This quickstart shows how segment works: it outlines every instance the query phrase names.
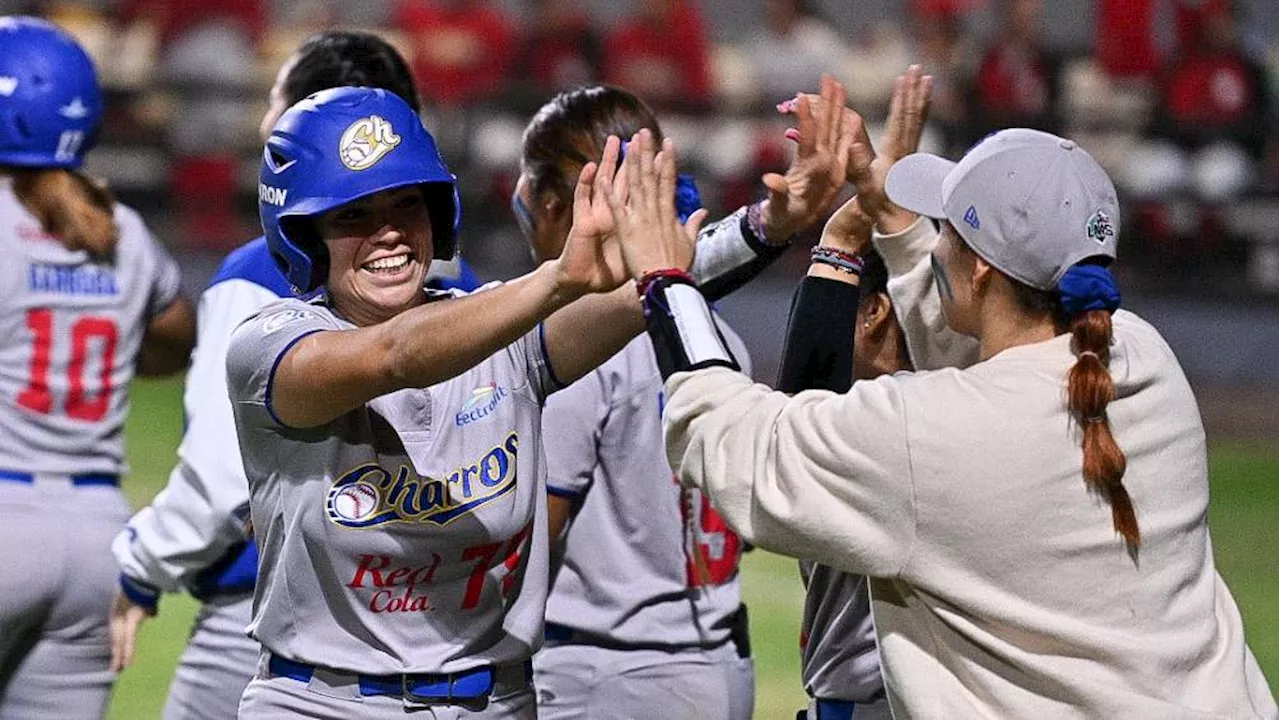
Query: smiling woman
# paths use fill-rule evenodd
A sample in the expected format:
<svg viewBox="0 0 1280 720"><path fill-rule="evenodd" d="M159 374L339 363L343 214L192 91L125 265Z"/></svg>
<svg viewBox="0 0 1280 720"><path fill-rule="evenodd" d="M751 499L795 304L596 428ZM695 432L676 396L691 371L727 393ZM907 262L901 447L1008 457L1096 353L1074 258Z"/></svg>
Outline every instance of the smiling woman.
<svg viewBox="0 0 1280 720"><path fill-rule="evenodd" d="M266 662L243 696L239 717L375 718L401 715L406 709L448 705L456 717L534 718L536 712L528 660L540 640L548 577L545 490L540 451L542 406L547 396L615 353L644 326L634 291L625 282L621 259L589 219L608 212L595 184L611 181L619 152L618 138L608 140L600 164L588 163L577 181L575 210L562 255L523 277L471 294L423 289L429 264L454 257L458 208L455 181L417 115L403 100L382 90L343 88L313 94L284 113L265 143L259 210L271 253L300 297L269 305L238 328L227 353L228 385L251 498L251 515L261 554L251 633L262 645ZM698 220L678 229L691 251Z"/></svg>
<svg viewBox="0 0 1280 720"><path fill-rule="evenodd" d="M362 325L384 321L417 304L422 295L427 270L433 258L432 229L423 195L418 187L403 187L373 194L324 213L316 221L316 229L329 254L329 274L326 286L339 313Z"/></svg>

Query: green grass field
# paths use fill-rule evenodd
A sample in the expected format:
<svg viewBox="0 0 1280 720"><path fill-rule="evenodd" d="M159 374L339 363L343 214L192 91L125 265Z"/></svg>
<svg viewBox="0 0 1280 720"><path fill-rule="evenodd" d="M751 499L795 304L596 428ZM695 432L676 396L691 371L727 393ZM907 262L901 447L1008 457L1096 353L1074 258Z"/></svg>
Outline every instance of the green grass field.
<svg viewBox="0 0 1280 720"><path fill-rule="evenodd" d="M1280 473L1275 446L1217 442L1211 448L1212 505L1211 522L1218 567L1233 591L1243 614L1249 641L1275 692L1280 654L1277 645L1277 479ZM743 589L751 614L757 673L756 717L771 720L792 717L805 700L799 681L797 631L803 594L793 560L755 551L745 561ZM174 665L185 641L197 604L185 595L165 598L160 615L142 629L136 664L124 673L117 684L109 716L114 720L144 720L158 717ZM145 504L163 487L173 462L182 423L179 381L143 381L135 383L128 431L129 455L132 471L127 484L128 494L135 507Z"/></svg>

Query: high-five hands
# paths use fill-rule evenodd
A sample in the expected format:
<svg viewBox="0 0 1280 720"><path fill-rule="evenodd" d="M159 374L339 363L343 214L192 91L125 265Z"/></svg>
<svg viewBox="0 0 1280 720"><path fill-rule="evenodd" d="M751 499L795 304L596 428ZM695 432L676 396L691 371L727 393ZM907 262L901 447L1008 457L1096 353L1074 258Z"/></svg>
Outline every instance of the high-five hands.
<svg viewBox="0 0 1280 720"><path fill-rule="evenodd" d="M653 135L647 128L634 136L629 144L623 167L617 174L606 163L597 179L601 186L616 225L621 254L629 275L636 280L653 270L688 268L691 263L698 230L707 214L705 210L696 211L684 224L679 222L675 206L676 170L676 152L670 140L665 140L660 151L655 148Z"/></svg>
<svg viewBox="0 0 1280 720"><path fill-rule="evenodd" d="M855 186L861 208L881 232L889 234L905 229L913 223L916 216L892 204L885 194L884 185L888 170L896 161L916 151L927 119L933 83L933 76L925 75L920 65L912 65L896 81L879 153L873 146L860 115L852 109L843 108L842 126L854 134L844 166L847 180ZM821 95L804 94L779 105L779 112L796 115L799 121L803 104L800 99L808 100L810 110L822 101ZM788 131L788 137L799 142L801 138L797 130Z"/></svg>
<svg viewBox="0 0 1280 720"><path fill-rule="evenodd" d="M619 247L616 225L606 197L616 183L621 187L622 201L626 200L626 167L618 169L620 141L611 135L606 142L600 163L589 162L582 169L574 191L573 222L562 253L556 261L558 285L574 296L612 290L622 285L628 278Z"/></svg>
<svg viewBox="0 0 1280 720"><path fill-rule="evenodd" d="M856 139L856 129L845 114L846 91L842 84L829 75L823 75L820 95L800 95L782 104L797 116L798 127L788 131L787 136L798 143L796 158L784 174L768 173L761 178L769 193L761 208L767 242L779 245L795 234L816 225L829 213L846 180L851 146Z"/></svg>
<svg viewBox="0 0 1280 720"><path fill-rule="evenodd" d="M905 74L899 76L896 80L879 152L874 149L865 133L852 145L848 164L849 180L855 186L861 207L883 233L890 234L906 229L915 221L916 215L894 205L885 194L885 182L890 167L900 159L917 151L927 117L933 82L932 76L924 75L920 65L911 65Z"/></svg>

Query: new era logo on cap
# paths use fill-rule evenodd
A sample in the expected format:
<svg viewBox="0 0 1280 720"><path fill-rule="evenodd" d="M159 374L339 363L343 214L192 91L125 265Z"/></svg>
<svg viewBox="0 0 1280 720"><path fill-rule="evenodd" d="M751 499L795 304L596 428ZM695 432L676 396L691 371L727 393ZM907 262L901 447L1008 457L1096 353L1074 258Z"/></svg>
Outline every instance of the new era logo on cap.
<svg viewBox="0 0 1280 720"><path fill-rule="evenodd" d="M963 217L964 221L975 230L980 228L980 222L975 206L970 205L967 209Z"/></svg>

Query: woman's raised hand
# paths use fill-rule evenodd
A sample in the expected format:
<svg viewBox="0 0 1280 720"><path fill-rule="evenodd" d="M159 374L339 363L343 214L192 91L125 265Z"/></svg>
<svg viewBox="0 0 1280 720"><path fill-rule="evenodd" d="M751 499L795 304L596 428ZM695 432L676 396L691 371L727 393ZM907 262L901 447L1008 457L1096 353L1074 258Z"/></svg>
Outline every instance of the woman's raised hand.
<svg viewBox="0 0 1280 720"><path fill-rule="evenodd" d="M845 183L850 150L856 131L846 114L846 91L842 84L829 75L824 75L821 82L821 93L817 96L803 94L779 106L797 117L798 127L788 131L788 137L798 143L796 158L784 174L770 173L763 176L762 180L769 192L761 212L769 242L780 242L814 225L827 215Z"/></svg>
<svg viewBox="0 0 1280 720"><path fill-rule="evenodd" d="M906 229L915 219L915 215L903 210L890 202L885 192L885 181L890 167L900 159L917 151L927 117L933 81L932 76L923 74L921 66L913 65L896 80L879 152L874 149L864 131L851 147L848 165L848 178L855 186L862 210L873 219L882 232L891 233Z"/></svg>
<svg viewBox="0 0 1280 720"><path fill-rule="evenodd" d="M622 285L627 279L626 267L620 253L616 226L607 196L615 183L622 183L622 202L626 201L626 168L618 169L620 142L616 136L610 136L606 142L600 163L589 162L582 169L574 192L573 222L561 255L556 261L558 284L575 295L610 291Z"/></svg>
<svg viewBox="0 0 1280 720"><path fill-rule="evenodd" d="M707 214L705 210L696 211L684 224L679 221L675 205L676 173L676 152L670 140L664 141L660 152L655 146L653 134L646 129L636 134L628 146L623 168L615 175L611 168L602 167L599 179L606 189L605 194L616 225L621 254L629 275L637 280L652 270L669 269L687 269L691 263L698 230Z"/></svg>

